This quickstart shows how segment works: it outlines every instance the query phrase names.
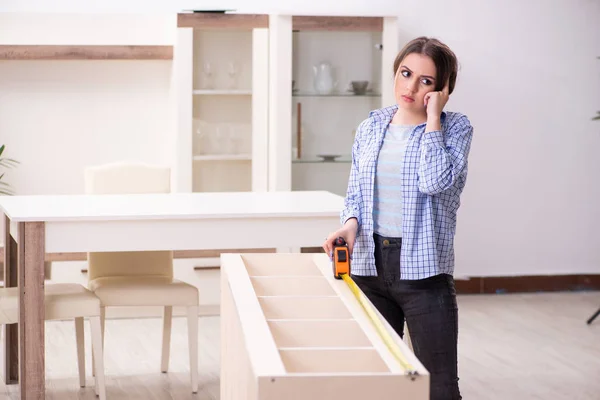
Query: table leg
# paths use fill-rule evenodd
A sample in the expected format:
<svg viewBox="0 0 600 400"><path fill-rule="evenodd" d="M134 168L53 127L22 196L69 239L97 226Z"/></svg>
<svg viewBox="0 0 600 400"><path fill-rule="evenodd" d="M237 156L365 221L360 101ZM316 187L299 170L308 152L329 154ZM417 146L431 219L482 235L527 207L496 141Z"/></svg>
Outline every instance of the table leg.
<svg viewBox="0 0 600 400"><path fill-rule="evenodd" d="M45 345L44 341L45 335L44 272L45 240L45 224L41 222L27 222L19 224L18 258L19 264L19 349L20 379L21 399L34 400L41 400L45 398Z"/></svg>
<svg viewBox="0 0 600 400"><path fill-rule="evenodd" d="M19 368L18 359L18 324L7 324L4 329L4 334L5 342L3 366L5 384L14 384L18 383L18 372ZM17 279L18 275L17 262L17 243L10 234L10 219L4 215L5 228L4 233L4 283L5 287L16 287L18 283Z"/></svg>

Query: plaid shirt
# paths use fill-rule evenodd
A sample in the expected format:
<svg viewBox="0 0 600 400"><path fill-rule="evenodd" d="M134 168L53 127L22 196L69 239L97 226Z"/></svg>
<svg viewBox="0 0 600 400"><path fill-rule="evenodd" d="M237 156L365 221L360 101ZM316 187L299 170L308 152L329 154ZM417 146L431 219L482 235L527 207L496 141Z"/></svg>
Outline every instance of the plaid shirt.
<svg viewBox="0 0 600 400"><path fill-rule="evenodd" d="M456 214L460 204L460 195L466 183L468 156L472 139L473 129L467 117L459 113L443 112L441 118L442 131L425 132L426 123L416 126L409 139L403 163L402 184L403 201L402 246L400 261L402 279L412 280L425 278L442 273L454 274L454 236L456 228ZM352 163L347 192L341 216L342 224L352 217L357 218L359 227L352 255L352 273L358 275L377 276L374 257L373 222L373 203L374 183L378 155L386 129L397 109L395 105L370 112L369 117L359 125L352 150Z"/></svg>

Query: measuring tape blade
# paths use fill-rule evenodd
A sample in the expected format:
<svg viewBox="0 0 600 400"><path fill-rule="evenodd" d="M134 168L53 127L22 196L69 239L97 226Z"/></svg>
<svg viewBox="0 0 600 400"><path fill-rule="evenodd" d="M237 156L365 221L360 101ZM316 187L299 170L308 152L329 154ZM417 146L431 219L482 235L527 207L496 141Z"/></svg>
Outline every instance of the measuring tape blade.
<svg viewBox="0 0 600 400"><path fill-rule="evenodd" d="M417 375L416 371L412 365L406 359L399 348L383 325L372 307L368 304L364 295L360 289L348 274L342 274L341 276L348 286L364 310L378 332L380 336L390 351L408 374L409 375Z"/></svg>

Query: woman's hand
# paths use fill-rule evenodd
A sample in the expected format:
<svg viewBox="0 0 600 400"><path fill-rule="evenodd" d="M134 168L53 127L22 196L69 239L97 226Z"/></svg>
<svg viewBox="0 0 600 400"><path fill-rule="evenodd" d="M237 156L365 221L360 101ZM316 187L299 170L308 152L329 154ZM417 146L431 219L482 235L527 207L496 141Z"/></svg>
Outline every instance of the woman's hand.
<svg viewBox="0 0 600 400"><path fill-rule="evenodd" d="M338 237L342 237L346 242L348 246L349 255L352 255L354 243L355 241L358 229L358 223L356 218L351 218L347 220L343 227L336 231L329 234L324 243L323 248L327 254L331 257L333 253L333 243Z"/></svg>
<svg viewBox="0 0 600 400"><path fill-rule="evenodd" d="M433 118L440 118L442 111L449 99L449 95L448 82L445 86L441 91L435 91L429 92L424 96L424 100L428 119Z"/></svg>

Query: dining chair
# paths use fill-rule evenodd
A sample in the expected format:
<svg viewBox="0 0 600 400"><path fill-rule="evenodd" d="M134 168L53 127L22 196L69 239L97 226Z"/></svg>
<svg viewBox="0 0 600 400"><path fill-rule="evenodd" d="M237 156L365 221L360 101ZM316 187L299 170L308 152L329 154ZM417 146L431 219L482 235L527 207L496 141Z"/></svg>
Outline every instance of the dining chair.
<svg viewBox="0 0 600 400"><path fill-rule="evenodd" d="M85 387L86 380L85 365L84 318L88 318L91 329L92 349L95 371L95 391L101 400L105 400L106 396L102 342L101 324L100 320L101 310L100 300L90 291L80 284L72 283L53 283L45 285L45 320L57 320L74 319L80 387ZM19 288L14 286L9 288L0 288L0 324L14 324L19 322Z"/></svg>
<svg viewBox="0 0 600 400"><path fill-rule="evenodd" d="M186 307L187 316L190 369L192 392L196 393L198 389L198 321L199 295L197 287L174 278L172 250L152 251L96 252L88 253L88 287L101 301L101 328L104 336L105 316L105 307L132 306L163 306L163 327L161 365L161 372L167 372L169 364L172 318L174 306ZM170 193L171 168L136 162L118 162L85 168L85 193L90 194L110 195L116 194Z"/></svg>

